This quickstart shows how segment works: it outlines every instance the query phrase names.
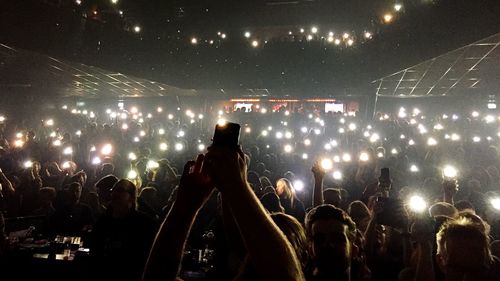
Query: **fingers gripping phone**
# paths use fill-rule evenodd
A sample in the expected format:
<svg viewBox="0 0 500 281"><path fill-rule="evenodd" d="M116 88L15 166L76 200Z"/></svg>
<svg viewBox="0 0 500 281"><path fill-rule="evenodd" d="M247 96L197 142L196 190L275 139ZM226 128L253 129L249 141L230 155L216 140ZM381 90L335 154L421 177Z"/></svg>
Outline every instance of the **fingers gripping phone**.
<svg viewBox="0 0 500 281"><path fill-rule="evenodd" d="M239 124L228 122L224 124L216 124L212 145L215 146L222 147L237 148L239 144L240 131L241 127Z"/></svg>

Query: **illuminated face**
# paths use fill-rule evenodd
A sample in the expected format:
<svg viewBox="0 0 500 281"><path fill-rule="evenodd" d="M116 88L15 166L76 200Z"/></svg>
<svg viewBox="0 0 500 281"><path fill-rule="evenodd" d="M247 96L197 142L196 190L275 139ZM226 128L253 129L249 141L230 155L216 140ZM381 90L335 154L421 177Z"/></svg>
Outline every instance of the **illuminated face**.
<svg viewBox="0 0 500 281"><path fill-rule="evenodd" d="M346 225L336 220L330 219L325 220L319 220L313 223L311 230L312 240L312 257L319 271L323 274L328 274L329 272L333 274L343 273L349 268L351 259L351 243L347 237L348 230Z"/></svg>

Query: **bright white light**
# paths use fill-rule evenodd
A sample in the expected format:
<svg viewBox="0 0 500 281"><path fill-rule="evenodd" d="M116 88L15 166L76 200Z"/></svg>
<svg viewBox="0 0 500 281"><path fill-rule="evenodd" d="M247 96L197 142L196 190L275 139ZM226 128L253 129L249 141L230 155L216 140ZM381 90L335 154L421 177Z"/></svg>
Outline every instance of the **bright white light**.
<svg viewBox="0 0 500 281"><path fill-rule="evenodd" d="M74 152L73 151L72 147L67 147L63 150L63 154L66 155L70 155Z"/></svg>
<svg viewBox="0 0 500 281"><path fill-rule="evenodd" d="M334 44L336 45L340 45L341 41L341 40L337 38L334 40Z"/></svg>
<svg viewBox="0 0 500 281"><path fill-rule="evenodd" d="M133 180L137 178L138 176L136 171L134 170L130 170L127 174L127 178Z"/></svg>
<svg viewBox="0 0 500 281"><path fill-rule="evenodd" d="M126 120L128 116L127 115L126 113L122 113L121 112L120 117L122 120Z"/></svg>
<svg viewBox="0 0 500 281"><path fill-rule="evenodd" d="M363 133L364 137L368 137L366 138L370 137L370 133L367 131L366 131Z"/></svg>
<svg viewBox="0 0 500 281"><path fill-rule="evenodd" d="M301 130L302 133L307 133L308 132L308 128L306 127L302 127Z"/></svg>
<svg viewBox="0 0 500 281"><path fill-rule="evenodd" d="M316 34L318 32L318 28L314 26L311 28L311 32L314 34Z"/></svg>
<svg viewBox="0 0 500 281"><path fill-rule="evenodd" d="M348 39L350 37L349 33L344 33L343 36L344 39Z"/></svg>
<svg viewBox="0 0 500 281"><path fill-rule="evenodd" d="M52 132L48 135L53 138L55 138L57 136L56 132L52 131L54 132Z"/></svg>
<svg viewBox="0 0 500 281"><path fill-rule="evenodd" d="M403 7L402 4L397 3L397 4L394 5L395 12L396 11L398 11L399 12L402 8Z"/></svg>
<svg viewBox="0 0 500 281"><path fill-rule="evenodd" d="M204 118L204 115L203 114L199 114L198 116L198 120L199 118L200 120Z"/></svg>
<svg viewBox="0 0 500 281"><path fill-rule="evenodd" d="M64 164L63 162L61 167L64 169L69 169L71 165L70 165L69 161L65 161Z"/></svg>
<svg viewBox="0 0 500 281"><path fill-rule="evenodd" d="M385 155L381 152L380 151L377 155L378 158L383 158L384 156Z"/></svg>
<svg viewBox="0 0 500 281"><path fill-rule="evenodd" d="M185 136L185 132L182 130L181 129L178 133L179 138L180 137L184 137ZM225 122L224 123L225 125Z"/></svg>
<svg viewBox="0 0 500 281"><path fill-rule="evenodd" d="M282 139L283 137L283 133L281 132L277 132L275 136L276 136L277 139Z"/></svg>
<svg viewBox="0 0 500 281"><path fill-rule="evenodd" d="M369 32L367 30L364 34L364 35L366 39L370 39L372 36L373 35Z"/></svg>
<svg viewBox="0 0 500 281"><path fill-rule="evenodd" d="M334 170L333 175L334 180L341 180L342 178L342 173L339 171L335 171Z"/></svg>
<svg viewBox="0 0 500 281"><path fill-rule="evenodd" d="M53 126L54 124L54 120L53 119L49 119L44 123L48 126Z"/></svg>
<svg viewBox="0 0 500 281"><path fill-rule="evenodd" d="M305 139L304 141L304 145L309 146L311 145L311 140L309 139Z"/></svg>
<svg viewBox="0 0 500 281"><path fill-rule="evenodd" d="M488 103L487 106L488 109L496 109L497 107L496 103Z"/></svg>
<svg viewBox="0 0 500 281"><path fill-rule="evenodd" d="M245 129L245 133L251 133L251 128L250 127L246 127Z"/></svg>
<svg viewBox="0 0 500 281"><path fill-rule="evenodd" d="M410 119L410 124L412 125L414 125L418 122L414 119Z"/></svg>
<svg viewBox="0 0 500 281"><path fill-rule="evenodd" d="M452 118L453 120L457 120L459 118L458 115L454 114L453 113Z"/></svg>
<svg viewBox="0 0 500 281"><path fill-rule="evenodd" d="M293 186L296 191L301 191L303 190L305 186L303 182L300 180L296 180L293 182Z"/></svg>
<svg viewBox="0 0 500 281"><path fill-rule="evenodd" d="M332 169L333 168L333 164L332 160L326 158L320 161L322 162L320 164L323 170L327 171Z"/></svg>
<svg viewBox="0 0 500 281"><path fill-rule="evenodd" d="M477 118L479 116L479 112L475 111L474 110L471 114L472 117Z"/></svg>
<svg viewBox="0 0 500 281"><path fill-rule="evenodd" d="M124 130L127 130L129 128L128 124L124 123L123 123L121 127L123 131Z"/></svg>
<svg viewBox="0 0 500 281"><path fill-rule="evenodd" d="M377 133L373 133L370 138L370 142L373 142L371 143L377 142L380 138L378 134Z"/></svg>
<svg viewBox="0 0 500 281"><path fill-rule="evenodd" d="M410 167L410 172L411 172L415 173L419 171L418 167L416 165L412 164Z"/></svg>
<svg viewBox="0 0 500 281"><path fill-rule="evenodd" d="M487 115L484 119L485 119L486 123L491 123L495 121L495 117L491 115Z"/></svg>
<svg viewBox="0 0 500 281"><path fill-rule="evenodd" d="M443 125L442 125L438 123L439 124L436 124L433 128L436 130L443 130L444 129Z"/></svg>
<svg viewBox="0 0 500 281"><path fill-rule="evenodd" d="M4 122L6 119L4 116L0 116L0 122Z"/></svg>
<svg viewBox="0 0 500 281"><path fill-rule="evenodd" d="M141 27L139 25L135 25L137 26L134 26L134 32L136 33L140 33L141 31Z"/></svg>
<svg viewBox="0 0 500 281"><path fill-rule="evenodd" d="M95 146L91 146L90 151L91 152L95 152L96 151L96 147Z"/></svg>
<svg viewBox="0 0 500 281"><path fill-rule="evenodd" d="M144 130L141 130L139 133L140 136L143 137L147 134L146 133Z"/></svg>
<svg viewBox="0 0 500 281"><path fill-rule="evenodd" d="M306 31L302 28L300 28L300 33L304 33Z"/></svg>
<svg viewBox="0 0 500 281"><path fill-rule="evenodd" d="M24 145L24 141L19 139L14 141L14 146L17 147L22 147Z"/></svg>
<svg viewBox="0 0 500 281"><path fill-rule="evenodd" d="M268 136L268 131L267 130L263 130L261 133L261 135L265 137Z"/></svg>
<svg viewBox="0 0 500 281"><path fill-rule="evenodd" d="M474 136L473 138L473 142L477 143L481 141L481 138L478 136Z"/></svg>
<svg viewBox="0 0 500 281"><path fill-rule="evenodd" d="M174 118L173 114L168 114L168 119L171 120Z"/></svg>
<svg viewBox="0 0 500 281"><path fill-rule="evenodd" d="M157 107L157 112L160 113L163 111L162 107Z"/></svg>
<svg viewBox="0 0 500 281"><path fill-rule="evenodd" d="M410 139L408 142L408 145L412 146L416 144L415 143L414 140Z"/></svg>
<svg viewBox="0 0 500 281"><path fill-rule="evenodd" d="M112 150L113 149L111 144L106 144L102 147L101 152L101 154L106 155L107 155L111 154Z"/></svg>
<svg viewBox="0 0 500 281"><path fill-rule="evenodd" d="M197 38L193 38L195 37L191 38L191 44L196 45L198 42Z"/></svg>
<svg viewBox="0 0 500 281"><path fill-rule="evenodd" d="M388 13L384 15L383 18L385 23L390 23L393 19L393 15L389 13Z"/></svg>
<svg viewBox="0 0 500 281"><path fill-rule="evenodd" d="M451 135L451 139L452 141L456 141L460 140L460 136L458 134L454 133Z"/></svg>
<svg viewBox="0 0 500 281"><path fill-rule="evenodd" d="M357 128L356 124L352 123L351 122L348 126L349 130L351 131L355 131Z"/></svg>
<svg viewBox="0 0 500 281"><path fill-rule="evenodd" d="M75 0L75 2L77 5L81 5L82 1L80 0Z"/></svg>
<svg viewBox="0 0 500 281"><path fill-rule="evenodd" d="M308 36L307 34L307 40L310 41L313 39L313 36L309 34Z"/></svg>
<svg viewBox="0 0 500 281"><path fill-rule="evenodd" d="M327 40L330 44L331 43L334 41L334 38L330 36L327 38Z"/></svg>
<svg viewBox="0 0 500 281"><path fill-rule="evenodd" d="M152 170L150 169L155 169L159 168L159 163L153 160L149 160L147 163L146 168Z"/></svg>
<svg viewBox="0 0 500 281"><path fill-rule="evenodd" d="M168 147L167 143L161 142L163 143L160 143L159 147L161 151L165 151L169 148Z"/></svg>
<svg viewBox="0 0 500 281"><path fill-rule="evenodd" d="M361 162L365 162L369 161L369 157L368 153L364 152L362 152L359 157L359 159Z"/></svg>
<svg viewBox="0 0 500 281"><path fill-rule="evenodd" d="M136 136L137 137L134 137L133 141L136 142L140 142L140 138Z"/></svg>
<svg viewBox="0 0 500 281"><path fill-rule="evenodd" d="M262 108L260 112L263 114L266 114L267 113L267 109L266 108Z"/></svg>
<svg viewBox="0 0 500 281"><path fill-rule="evenodd" d="M458 172L455 167L454 167L450 165L446 165L443 169L443 176L446 178L453 178L457 177Z"/></svg>
<svg viewBox="0 0 500 281"><path fill-rule="evenodd" d="M333 158L333 162L336 163L340 163L341 161L341 159L339 155L335 155Z"/></svg>
<svg viewBox="0 0 500 281"><path fill-rule="evenodd" d="M351 155L347 153L344 153L342 156L342 160L345 162L351 162L352 160Z"/></svg>
<svg viewBox="0 0 500 281"><path fill-rule="evenodd" d="M345 133L345 129L344 128L340 128L339 127L338 132L341 134Z"/></svg>
<svg viewBox="0 0 500 281"><path fill-rule="evenodd" d="M398 150L396 148L392 148L394 149L391 149L391 154L395 155L398 154Z"/></svg>
<svg viewBox="0 0 500 281"><path fill-rule="evenodd" d="M23 137L23 133L19 132L17 133L16 134L16 138L22 138Z"/></svg>
<svg viewBox="0 0 500 281"><path fill-rule="evenodd" d="M354 44L354 40L352 39L348 39L347 44L349 45L347 46L352 46Z"/></svg>
<svg viewBox="0 0 500 281"><path fill-rule="evenodd" d="M303 153L302 155L302 159L305 159L303 160L308 159L308 154L307 153Z"/></svg>
<svg viewBox="0 0 500 281"><path fill-rule="evenodd" d="M251 37L251 33L248 31L247 30L244 34L245 39L246 38L250 38Z"/></svg>
<svg viewBox="0 0 500 281"><path fill-rule="evenodd" d="M293 148L290 144L286 144L284 147L284 151L287 153L288 153L292 152Z"/></svg>
<svg viewBox="0 0 500 281"><path fill-rule="evenodd" d="M490 203L495 210L500 210L500 198L496 197L497 198L492 198L490 199Z"/></svg>
<svg viewBox="0 0 500 281"><path fill-rule="evenodd" d="M33 164L33 162L28 160L29 161L24 162L24 167L27 168L31 168Z"/></svg>
<svg viewBox="0 0 500 281"><path fill-rule="evenodd" d="M403 134L401 134L400 137L400 139L404 139L407 137Z"/></svg>
<svg viewBox="0 0 500 281"><path fill-rule="evenodd" d="M429 139L428 137L427 144L429 146L433 146L437 145L437 143L436 139L435 139L431 137Z"/></svg>
<svg viewBox="0 0 500 281"><path fill-rule="evenodd" d="M220 35L222 39L226 39L227 35L224 33L223 33Z"/></svg>
<svg viewBox="0 0 500 281"><path fill-rule="evenodd" d="M98 157L94 157L92 160L92 164L95 165L97 165L101 163L101 159Z"/></svg>
<svg viewBox="0 0 500 281"><path fill-rule="evenodd" d="M285 135L286 140L287 139L291 139L292 137L292 133L290 132L286 132Z"/></svg>
<svg viewBox="0 0 500 281"><path fill-rule="evenodd" d="M417 213L421 213L427 210L427 203L422 197L417 195L413 195L409 200L408 205L410 210Z"/></svg>
<svg viewBox="0 0 500 281"><path fill-rule="evenodd" d="M53 146L61 146L61 140L57 139L58 140L53 141L53 144L52 142Z"/></svg>
<svg viewBox="0 0 500 281"><path fill-rule="evenodd" d="M332 148L330 144L328 143L324 145L324 149L327 150L331 150Z"/></svg>
<svg viewBox="0 0 500 281"><path fill-rule="evenodd" d="M182 151L184 149L184 145L181 143L176 143L175 146L175 150L178 151Z"/></svg>
<svg viewBox="0 0 500 281"><path fill-rule="evenodd" d="M128 154L128 159L133 161L137 159L137 157L135 153L131 152Z"/></svg>
<svg viewBox="0 0 500 281"><path fill-rule="evenodd" d="M198 144L198 151L200 151L200 152L205 150L206 147L205 144Z"/></svg>
<svg viewBox="0 0 500 281"><path fill-rule="evenodd" d="M314 133L317 135L319 135L321 132L321 130L319 129L314 129Z"/></svg>

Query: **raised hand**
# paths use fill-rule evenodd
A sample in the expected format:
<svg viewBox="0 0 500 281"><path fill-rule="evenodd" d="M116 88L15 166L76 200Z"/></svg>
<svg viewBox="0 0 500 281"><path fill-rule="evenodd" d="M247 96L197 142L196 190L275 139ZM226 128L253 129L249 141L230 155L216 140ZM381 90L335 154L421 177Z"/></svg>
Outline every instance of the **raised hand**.
<svg viewBox="0 0 500 281"><path fill-rule="evenodd" d="M208 148L208 152L205 157L203 172L207 173L214 184L221 193L230 192L242 186L247 186L247 167L242 150L239 147L237 150L223 147L212 147L214 146Z"/></svg>
<svg viewBox="0 0 500 281"><path fill-rule="evenodd" d="M201 208L210 196L214 189L214 186L210 179L206 174L202 172L205 156L200 154L195 161L189 161L185 164L182 176L180 182L176 201L196 209Z"/></svg>

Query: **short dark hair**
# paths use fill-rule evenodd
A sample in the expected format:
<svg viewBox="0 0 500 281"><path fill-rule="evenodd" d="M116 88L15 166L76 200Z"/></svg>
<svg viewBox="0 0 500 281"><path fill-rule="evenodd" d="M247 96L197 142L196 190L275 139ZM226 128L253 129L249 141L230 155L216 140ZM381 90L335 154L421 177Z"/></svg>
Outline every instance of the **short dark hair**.
<svg viewBox="0 0 500 281"><path fill-rule="evenodd" d="M328 220L330 219L338 221L347 226L348 230L349 237L351 240L355 238L356 234L356 225L347 213L341 209L329 204L324 204L316 207L310 210L306 217L306 232L308 237L312 237L312 226L316 221L321 220Z"/></svg>

